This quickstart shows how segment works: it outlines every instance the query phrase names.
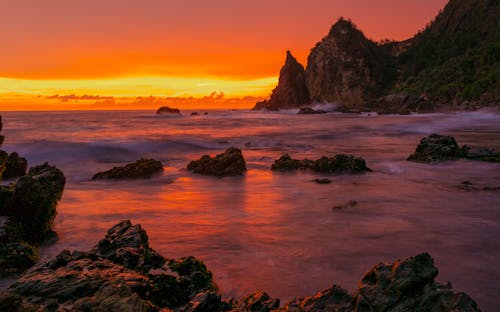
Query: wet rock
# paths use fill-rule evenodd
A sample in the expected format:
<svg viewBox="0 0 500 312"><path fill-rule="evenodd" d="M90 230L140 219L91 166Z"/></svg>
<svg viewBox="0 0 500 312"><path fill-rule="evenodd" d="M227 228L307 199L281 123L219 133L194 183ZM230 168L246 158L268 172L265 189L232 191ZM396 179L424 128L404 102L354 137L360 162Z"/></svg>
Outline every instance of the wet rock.
<svg viewBox="0 0 500 312"><path fill-rule="evenodd" d="M247 296L241 299L237 311L265 312L270 311L279 307L280 301L278 298L271 298L268 294L261 290Z"/></svg>
<svg viewBox="0 0 500 312"><path fill-rule="evenodd" d="M247 170L245 161L242 154L241 150L237 148L231 147L224 152L224 153L211 157L207 155L202 156L199 160L192 161L188 164L187 169L195 173L220 177L241 175Z"/></svg>
<svg viewBox="0 0 500 312"><path fill-rule="evenodd" d="M292 312L293 311L301 312L310 311L348 311L348 307L352 300L352 296L348 294L346 290L339 286L335 285L328 289L318 293L315 296L298 299L293 300L285 305L284 310Z"/></svg>
<svg viewBox="0 0 500 312"><path fill-rule="evenodd" d="M139 271L161 267L165 261L157 252L150 248L147 234L140 225L133 226L129 220L126 220L121 222L109 229L106 235L91 251L98 257L109 260L115 263L122 265L127 268Z"/></svg>
<svg viewBox="0 0 500 312"><path fill-rule="evenodd" d="M271 110L276 110L290 108L296 108L310 103L309 93L305 83L305 72L304 68L292 55L290 51L287 51L285 65L281 68L278 85L273 91L269 100L257 103L252 110L266 109Z"/></svg>
<svg viewBox="0 0 500 312"><path fill-rule="evenodd" d="M457 187L460 189L467 191L498 191L500 190L500 186L482 185L476 185L469 181L462 181Z"/></svg>
<svg viewBox="0 0 500 312"><path fill-rule="evenodd" d="M358 205L358 202L354 200L350 200L348 203L341 205L336 205L332 207L332 210L343 210L349 208L354 207Z"/></svg>
<svg viewBox="0 0 500 312"><path fill-rule="evenodd" d="M148 159L142 158L134 162L121 167L113 167L112 169L102 172L96 173L92 178L92 180L114 179L115 180L138 179L145 179L150 178L156 174L163 172L163 166L161 162L153 159Z"/></svg>
<svg viewBox="0 0 500 312"><path fill-rule="evenodd" d="M26 242L22 238L23 234L18 232L23 229L18 224L14 223L7 217L0 217L0 276L6 276L20 273L27 269L35 264L39 256L37 248Z"/></svg>
<svg viewBox="0 0 500 312"><path fill-rule="evenodd" d="M0 307L9 307L4 311L10 311L16 308L30 307L38 311L65 309L72 311L166 311L175 309L179 311L219 311L221 301L211 274L202 262L192 257L188 257L167 262L149 247L147 235L140 225L133 225L127 220L121 222L109 229L104 239L89 252L69 251L65 250L52 260L38 265L28 271L11 286L6 293L0 295Z"/></svg>
<svg viewBox="0 0 500 312"><path fill-rule="evenodd" d="M197 116L200 114L197 112L193 112L192 111L191 116Z"/></svg>
<svg viewBox="0 0 500 312"><path fill-rule="evenodd" d="M300 108L299 112L296 114L323 114L327 113L327 111L321 110L314 110L313 108L309 107L302 107L304 108Z"/></svg>
<svg viewBox="0 0 500 312"><path fill-rule="evenodd" d="M399 260L391 264L379 264L366 273L362 280L358 284L358 291L354 294L353 309L357 311L368 309L375 311L382 311L390 307L392 311L479 311L477 305L470 297L463 293L454 293L451 287L438 284L434 280L438 272L434 265L433 260L429 254L425 253L403 260Z"/></svg>
<svg viewBox="0 0 500 312"><path fill-rule="evenodd" d="M168 114L179 115L181 114L180 110L176 108L172 108L165 106L157 109L156 114L160 115L163 114Z"/></svg>
<svg viewBox="0 0 500 312"><path fill-rule="evenodd" d="M330 179L326 178L319 178L312 180L318 184L330 184L332 181Z"/></svg>
<svg viewBox="0 0 500 312"><path fill-rule="evenodd" d="M459 159L465 157L466 153L466 149L459 147L454 138L450 136L446 136L435 134L431 134L431 135L422 139L421 140L414 153L407 158L411 161L426 162L437 162L441 161Z"/></svg>
<svg viewBox="0 0 500 312"><path fill-rule="evenodd" d="M372 170L367 167L365 162L362 158L358 158L351 155L339 154L330 158L324 156L315 161L309 160L310 159L299 160L291 158L287 153L275 161L270 170L279 171L287 171L301 169L309 169L323 173L364 173Z"/></svg>
<svg viewBox="0 0 500 312"><path fill-rule="evenodd" d="M18 179L16 183L0 187L0 215L9 216L13 222L17 222L24 225L24 235L29 242L40 242L53 233L51 228L56 214L56 207L59 200L61 199L65 184L65 178L63 173L55 167L49 165L46 163L40 166L33 167L29 170L28 174Z"/></svg>
<svg viewBox="0 0 500 312"><path fill-rule="evenodd" d="M476 160L492 162L500 162L500 153L495 151L494 150L483 147L472 147L464 146L463 148L465 151L465 158L473 160Z"/></svg>
<svg viewBox="0 0 500 312"><path fill-rule="evenodd" d="M5 161L5 169L2 176L5 179L16 177L24 176L27 172L27 160L24 158L19 156L18 153L14 152L10 154L9 154Z"/></svg>

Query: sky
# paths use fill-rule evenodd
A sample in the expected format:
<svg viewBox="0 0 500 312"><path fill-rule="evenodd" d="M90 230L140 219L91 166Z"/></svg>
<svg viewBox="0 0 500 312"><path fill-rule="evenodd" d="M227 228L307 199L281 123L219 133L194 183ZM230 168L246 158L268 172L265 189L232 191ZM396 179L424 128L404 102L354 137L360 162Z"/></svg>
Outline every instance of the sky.
<svg viewBox="0 0 500 312"><path fill-rule="evenodd" d="M286 50L290 50L304 66L309 50L328 32L330 27L341 16L349 18L370 38L375 40L388 39L402 40L410 37L432 20L446 4L446 0L244 0L43 0L0 0L0 110L81 107L94 99L81 99L83 95L123 98L149 97L173 99L210 98L213 92L224 93L221 99L242 99L240 106L249 106L252 101L266 97L277 83L279 69L283 65ZM111 105L93 101L91 108L107 108ZM62 100L52 95L75 95L72 99ZM204 106L200 100L196 105ZM118 99L112 105L117 106Z"/></svg>

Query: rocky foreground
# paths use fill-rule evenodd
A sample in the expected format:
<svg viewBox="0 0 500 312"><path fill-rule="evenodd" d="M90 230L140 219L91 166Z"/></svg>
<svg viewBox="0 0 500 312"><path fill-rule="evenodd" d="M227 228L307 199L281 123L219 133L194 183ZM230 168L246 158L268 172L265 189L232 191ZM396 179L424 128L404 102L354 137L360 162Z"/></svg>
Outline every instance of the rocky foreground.
<svg viewBox="0 0 500 312"><path fill-rule="evenodd" d="M5 292L0 295L0 311L204 311L403 311L479 311L475 302L466 294L454 291L450 285L441 285L433 280L439 274L430 255L425 253L403 260L398 260L391 264L378 264L368 271L358 283L358 289L353 295L336 285L312 296L294 299L280 307L280 300L271 297L263 291L258 291L239 300L233 299L223 300L210 272L202 262L193 257L187 257L176 260L164 258L150 247L147 234L140 225L133 225L127 219L109 229L105 237L89 251L63 251L51 261L36 266L26 272Z"/></svg>

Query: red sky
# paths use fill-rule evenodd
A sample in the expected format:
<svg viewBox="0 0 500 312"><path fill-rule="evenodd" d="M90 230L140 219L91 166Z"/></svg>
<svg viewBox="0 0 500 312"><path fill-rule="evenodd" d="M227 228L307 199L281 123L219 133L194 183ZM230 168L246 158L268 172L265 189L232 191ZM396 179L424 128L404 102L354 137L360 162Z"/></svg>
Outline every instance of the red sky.
<svg viewBox="0 0 500 312"><path fill-rule="evenodd" d="M123 96L172 96L207 95L214 91L226 92L226 96L266 96L272 87L288 49L304 64L310 48L326 34L333 23L341 16L351 18L368 37L377 40L387 38L400 40L408 38L431 21L445 4L446 0L422 0L418 1L398 0L287 0L245 0L241 1L203 0L23 0L8 1L0 2L0 97L27 94L80 94L90 93ZM106 80L101 88L95 86L102 80ZM106 87L114 82L114 88Z"/></svg>

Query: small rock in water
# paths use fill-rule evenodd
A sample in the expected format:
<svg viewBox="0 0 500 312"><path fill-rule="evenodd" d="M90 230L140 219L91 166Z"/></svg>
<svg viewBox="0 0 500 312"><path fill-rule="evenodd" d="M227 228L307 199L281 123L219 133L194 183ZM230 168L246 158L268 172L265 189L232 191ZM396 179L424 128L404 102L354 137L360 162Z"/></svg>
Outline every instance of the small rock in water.
<svg viewBox="0 0 500 312"><path fill-rule="evenodd" d="M241 175L247 170L244 158L240 149L233 147L231 147L223 153L211 158L208 154L203 156L198 160L192 161L188 164L187 169L195 173L220 177Z"/></svg>
<svg viewBox="0 0 500 312"><path fill-rule="evenodd" d="M304 108L300 108L299 112L296 114L323 114L327 113L326 111L322 110L316 110L310 107L302 107Z"/></svg>
<svg viewBox="0 0 500 312"><path fill-rule="evenodd" d="M354 200L350 200L349 202L343 205L337 205L333 207L332 206L332 210L341 210L357 206L358 204L358 202Z"/></svg>
<svg viewBox="0 0 500 312"><path fill-rule="evenodd" d="M114 179L116 180L123 179L144 179L152 177L154 175L163 171L163 166L160 161L152 159L146 159L142 158L135 162L122 167L113 167L112 169L102 172L96 173L92 178L92 180Z"/></svg>
<svg viewBox="0 0 500 312"><path fill-rule="evenodd" d="M165 106L164 107L160 107L156 112L156 114L160 115L161 114L174 114L179 115L181 114L179 109L175 108L172 108Z"/></svg>
<svg viewBox="0 0 500 312"><path fill-rule="evenodd" d="M197 116L200 114L197 112L193 112L192 111L191 116Z"/></svg>
<svg viewBox="0 0 500 312"><path fill-rule="evenodd" d="M330 179L326 178L316 178L318 179L314 179L313 181L319 184L330 184L332 181Z"/></svg>
<svg viewBox="0 0 500 312"><path fill-rule="evenodd" d="M353 174L371 171L371 169L367 167L365 162L362 158L358 158L351 155L339 154L330 158L324 156L315 161L307 159L300 160L294 159L289 155L285 154L275 161L270 170L277 171L303 170L308 169L318 172L327 173L351 173Z"/></svg>

